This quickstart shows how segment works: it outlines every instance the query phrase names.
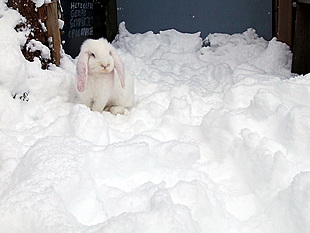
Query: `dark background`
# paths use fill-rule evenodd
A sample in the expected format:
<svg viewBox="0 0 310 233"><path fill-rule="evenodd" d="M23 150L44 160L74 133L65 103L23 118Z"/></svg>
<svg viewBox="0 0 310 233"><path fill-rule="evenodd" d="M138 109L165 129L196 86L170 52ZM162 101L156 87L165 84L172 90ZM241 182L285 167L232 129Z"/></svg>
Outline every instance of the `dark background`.
<svg viewBox="0 0 310 233"><path fill-rule="evenodd" d="M151 31L158 32L162 30L174 28L182 32L196 32L200 31L203 38L210 33L219 32L232 34L246 31L249 28L255 28L258 34L268 40L272 39L272 0L117 0L118 16L118 23L125 21L127 29L132 33Z"/></svg>

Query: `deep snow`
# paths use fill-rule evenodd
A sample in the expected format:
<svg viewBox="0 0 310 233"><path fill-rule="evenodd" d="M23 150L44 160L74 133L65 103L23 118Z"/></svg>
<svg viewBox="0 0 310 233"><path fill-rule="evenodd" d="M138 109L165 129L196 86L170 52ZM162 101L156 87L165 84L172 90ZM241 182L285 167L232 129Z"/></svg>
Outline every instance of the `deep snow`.
<svg viewBox="0 0 310 233"><path fill-rule="evenodd" d="M266 41L250 29L241 34L211 34L204 41L199 34L186 34L171 30L159 33L131 34L127 31L124 24L120 24L120 33L114 43L126 66L135 78L136 103L123 115L114 116L107 112L99 114L77 103L75 82L75 60L64 54L59 68L52 65L49 70L41 70L39 61L29 62L24 59L20 51L20 45L24 43L27 32L15 32L14 27L20 20L20 15L15 11L8 9L0 0L0 232L55 233L99 232L164 233L182 232L187 233L206 232L223 233L310 233L310 75L296 76L290 73L291 53L286 45L275 40ZM22 101L23 93L28 93L27 100Z"/></svg>

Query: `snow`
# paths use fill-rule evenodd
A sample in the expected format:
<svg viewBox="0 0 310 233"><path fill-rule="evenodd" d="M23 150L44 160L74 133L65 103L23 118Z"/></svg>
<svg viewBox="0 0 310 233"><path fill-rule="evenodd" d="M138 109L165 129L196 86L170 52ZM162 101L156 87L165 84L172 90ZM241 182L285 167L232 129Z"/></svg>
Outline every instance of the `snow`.
<svg viewBox="0 0 310 233"><path fill-rule="evenodd" d="M199 34L186 34L171 30L155 33L132 34L126 30L125 24L120 24L120 33L113 43L128 69L135 78L135 104L122 115L92 112L76 99L75 68L76 60L63 53L60 67L52 66L47 70L42 70L38 59L33 62L25 61L19 47L24 43L27 32L15 32L14 27L22 19L17 12L10 9L1 0L0 9L0 80L0 233L73 232L91 233L98 232L135 232L238 233L299 233L310 232L310 75L298 76L290 73L292 55L287 46L275 39L267 41L259 37L252 28L241 34L211 34L204 41ZM34 44L34 49L43 49L41 44ZM26 102L23 93L28 93Z"/></svg>

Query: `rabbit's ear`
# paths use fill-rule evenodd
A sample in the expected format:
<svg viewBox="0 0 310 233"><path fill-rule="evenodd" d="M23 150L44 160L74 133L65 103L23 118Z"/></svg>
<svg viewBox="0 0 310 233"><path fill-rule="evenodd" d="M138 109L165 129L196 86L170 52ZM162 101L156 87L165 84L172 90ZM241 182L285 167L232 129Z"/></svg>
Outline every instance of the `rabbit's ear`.
<svg viewBox="0 0 310 233"><path fill-rule="evenodd" d="M88 70L88 62L89 56L87 51L82 51L79 56L77 63L77 88L79 92L83 92L85 89L85 84L87 80Z"/></svg>
<svg viewBox="0 0 310 233"><path fill-rule="evenodd" d="M125 85L125 72L123 64L120 58L114 49L113 48L110 52L110 55L113 57L114 61L114 66L116 70L121 83L121 85L124 89Z"/></svg>

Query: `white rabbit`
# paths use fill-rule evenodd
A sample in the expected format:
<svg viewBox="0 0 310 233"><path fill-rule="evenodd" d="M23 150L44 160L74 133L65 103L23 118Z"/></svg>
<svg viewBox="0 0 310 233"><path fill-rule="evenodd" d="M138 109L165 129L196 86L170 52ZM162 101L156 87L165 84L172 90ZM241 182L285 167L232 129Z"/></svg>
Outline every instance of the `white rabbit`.
<svg viewBox="0 0 310 233"><path fill-rule="evenodd" d="M77 89L78 89L81 102L90 108L91 110L101 112L105 110L109 111L113 114L123 114L126 107L130 107L133 103L134 99L134 86L133 79L129 72L125 72L123 64L120 58L117 54L114 48L106 39L101 38L97 40L88 39L82 44L77 64Z"/></svg>

